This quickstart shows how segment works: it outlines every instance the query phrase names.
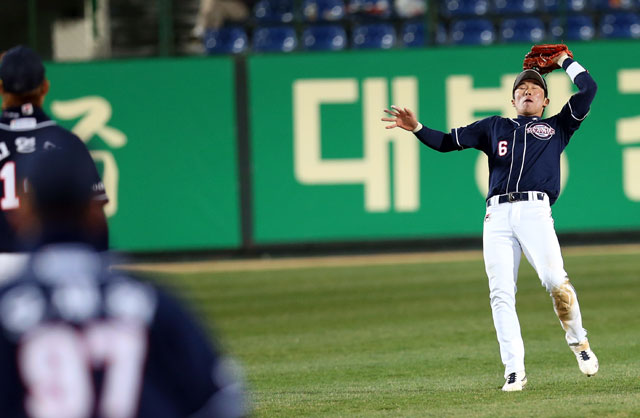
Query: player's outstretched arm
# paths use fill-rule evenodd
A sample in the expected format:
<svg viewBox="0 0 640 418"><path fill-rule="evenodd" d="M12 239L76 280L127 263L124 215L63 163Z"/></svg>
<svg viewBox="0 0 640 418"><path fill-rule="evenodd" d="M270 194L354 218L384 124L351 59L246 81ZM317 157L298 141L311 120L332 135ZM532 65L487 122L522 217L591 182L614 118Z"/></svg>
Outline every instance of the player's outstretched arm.
<svg viewBox="0 0 640 418"><path fill-rule="evenodd" d="M387 129L391 129L397 127L401 128L408 131L414 131L418 127L419 123L416 118L414 114L410 109L406 108L400 108L394 105L391 105L392 110L384 109L384 111L392 117L385 117L380 120L387 122L391 122L391 124L384 127Z"/></svg>
<svg viewBox="0 0 640 418"><path fill-rule="evenodd" d="M401 108L392 104L391 109L383 109L391 117L384 117L380 119L384 122L391 122L384 128L389 129L398 127L408 131L413 132L422 143L439 152L446 152L463 149L462 147L455 143L451 134L431 129L419 123L413 111L407 108Z"/></svg>
<svg viewBox="0 0 640 418"><path fill-rule="evenodd" d="M570 78L573 83L578 87L579 91L570 98L568 103L571 116L577 120L581 120L585 118L589 111L592 102L595 97L597 90L597 84L586 69L565 53L558 57L556 61L558 65L562 67Z"/></svg>

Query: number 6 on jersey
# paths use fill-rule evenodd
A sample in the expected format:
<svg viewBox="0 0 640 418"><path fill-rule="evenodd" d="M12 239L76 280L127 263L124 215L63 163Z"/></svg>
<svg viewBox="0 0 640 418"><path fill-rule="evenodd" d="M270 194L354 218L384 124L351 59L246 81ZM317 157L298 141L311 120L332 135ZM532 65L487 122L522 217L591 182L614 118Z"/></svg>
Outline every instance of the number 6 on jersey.
<svg viewBox="0 0 640 418"><path fill-rule="evenodd" d="M498 142L498 155L500 156L504 156L507 154L508 150L508 141L504 140Z"/></svg>

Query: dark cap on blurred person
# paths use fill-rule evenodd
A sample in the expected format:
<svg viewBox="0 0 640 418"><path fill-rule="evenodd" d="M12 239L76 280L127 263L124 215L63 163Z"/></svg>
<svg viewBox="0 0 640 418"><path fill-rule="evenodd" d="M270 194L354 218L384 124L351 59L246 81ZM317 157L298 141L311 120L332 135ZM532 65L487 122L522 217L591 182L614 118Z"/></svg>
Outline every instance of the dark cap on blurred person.
<svg viewBox="0 0 640 418"><path fill-rule="evenodd" d="M77 159L58 147L32 155L24 164L20 174L20 178L28 178L28 191L31 195L35 209L42 215L72 213L89 205L93 195L93 178L92 174L95 170L90 159Z"/></svg>
<svg viewBox="0 0 640 418"><path fill-rule="evenodd" d="M8 50L2 57L0 64L0 79L2 80L4 91L9 93L20 94L29 92L35 89L41 85L45 78L45 68L40 58L36 52L25 46L17 46Z"/></svg>
<svg viewBox="0 0 640 418"><path fill-rule="evenodd" d="M24 155L16 161L19 183L25 185L19 196L24 199L19 210L15 211L12 222L26 251L30 251L48 243L74 242L87 244L99 251L108 250L108 226L103 207L105 200L96 199L96 170L94 162L87 154L85 158L80 158L73 148L56 146L33 153Z"/></svg>

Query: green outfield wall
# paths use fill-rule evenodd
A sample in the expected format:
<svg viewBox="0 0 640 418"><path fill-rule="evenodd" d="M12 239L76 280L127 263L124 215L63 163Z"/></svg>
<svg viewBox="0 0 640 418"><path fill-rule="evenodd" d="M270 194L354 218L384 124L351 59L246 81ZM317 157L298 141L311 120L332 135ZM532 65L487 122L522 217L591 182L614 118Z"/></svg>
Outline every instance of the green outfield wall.
<svg viewBox="0 0 640 418"><path fill-rule="evenodd" d="M86 141L103 172L112 201L108 208L114 248L128 250L238 249L244 247L299 243L452 238L481 235L487 179L486 157L474 150L441 154L421 145L412 134L397 129L384 130L382 109L392 104L413 108L423 123L445 131L493 114L514 115L510 101L512 83L529 45L470 48L465 47L383 51L348 51L337 53L303 53L225 58L197 58L48 65L52 88L46 107L53 117L79 134ZM637 41L571 44L576 58L591 72L600 87L590 113L568 147L563 158L563 192L553 209L558 232L640 231L640 46ZM546 115L557 112L575 90L565 73L557 70L548 77L551 103Z"/></svg>
<svg viewBox="0 0 640 418"><path fill-rule="evenodd" d="M441 154L419 144L413 135L400 130L385 130L380 118L384 107L393 104L414 109L424 124L446 131L492 114L515 115L510 101L512 84L528 45L473 48L443 48L326 54L306 54L250 57L249 62L254 231L255 241L264 244L298 241L327 241L466 236L481 234L488 174L484 154L474 150ZM571 141L563 160L563 193L553 209L558 232L640 229L640 46L636 43L572 44L576 58L588 68L600 86L589 116ZM572 93L573 84L562 70L548 76L551 103L546 115L557 113Z"/></svg>
<svg viewBox="0 0 640 418"><path fill-rule="evenodd" d="M240 230L239 188L237 170L234 62L227 58L211 59L184 59L98 62L82 64L53 64L47 66L47 73L52 85L45 108L56 120L76 133L86 142L101 170L110 199L107 207L113 248L128 250L167 250L233 248L241 245Z"/></svg>

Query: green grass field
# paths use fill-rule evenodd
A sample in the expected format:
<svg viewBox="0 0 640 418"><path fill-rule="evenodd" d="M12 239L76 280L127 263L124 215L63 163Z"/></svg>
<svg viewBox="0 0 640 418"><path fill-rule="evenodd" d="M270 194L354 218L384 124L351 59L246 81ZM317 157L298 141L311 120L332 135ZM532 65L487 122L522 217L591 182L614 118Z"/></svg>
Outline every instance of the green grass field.
<svg viewBox="0 0 640 418"><path fill-rule="evenodd" d="M488 289L482 260L381 266L304 268L275 271L164 275L162 281L177 289L203 314L223 340L227 350L244 365L256 417L311 416L407 417L414 416L539 416L543 417L640 416L640 253L596 255L573 253L565 258L565 266L576 288L590 341L600 361L600 373L590 379L581 374L567 344L548 295L524 258L520 271L518 309L526 350L528 385L522 393L501 393L504 378L488 300Z"/></svg>

